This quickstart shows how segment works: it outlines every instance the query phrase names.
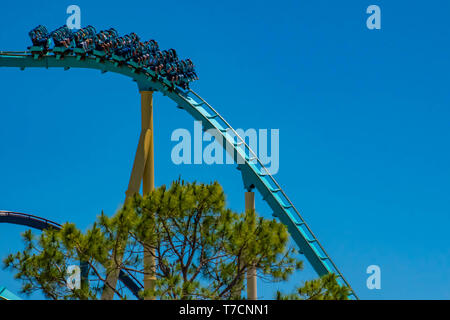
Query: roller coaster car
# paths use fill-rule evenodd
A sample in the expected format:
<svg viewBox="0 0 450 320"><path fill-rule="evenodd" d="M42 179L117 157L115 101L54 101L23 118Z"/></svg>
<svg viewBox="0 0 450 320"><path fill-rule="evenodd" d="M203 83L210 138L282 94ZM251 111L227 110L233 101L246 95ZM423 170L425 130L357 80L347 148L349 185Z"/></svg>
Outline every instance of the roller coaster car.
<svg viewBox="0 0 450 320"><path fill-rule="evenodd" d="M27 48L33 53L44 53L46 50L44 46L31 46Z"/></svg>
<svg viewBox="0 0 450 320"><path fill-rule="evenodd" d="M47 30L45 26L41 25L39 25L33 29L29 32L29 36L32 42L32 46L28 47L28 48L34 55L38 55L39 56L44 54L47 52L50 45L50 35Z"/></svg>
<svg viewBox="0 0 450 320"><path fill-rule="evenodd" d="M53 39L53 52L59 60L73 51L77 60L85 59L87 55L92 55L97 62L111 61L116 66L128 66L134 74L141 72L155 81L159 81L170 90L188 90L190 81L198 80L193 62L189 59L180 60L176 51L172 49L160 51L158 43L154 40L142 42L137 34L133 33L120 37L117 31L113 28L96 33L96 29L90 25L73 33L67 26L62 26L49 34L46 28L41 25L28 32L34 45L30 49L36 59L48 52L50 47L51 39Z"/></svg>
<svg viewBox="0 0 450 320"><path fill-rule="evenodd" d="M178 56L175 49L171 49L167 50L167 51L169 55L169 59L171 59L173 61L178 60Z"/></svg>
<svg viewBox="0 0 450 320"><path fill-rule="evenodd" d="M84 56L93 50L86 50L83 48L76 47L74 48L73 49L73 53L77 55L81 55Z"/></svg>
<svg viewBox="0 0 450 320"><path fill-rule="evenodd" d="M126 61L127 60L123 57L115 54L112 54L111 57L112 60L117 62L122 63Z"/></svg>
<svg viewBox="0 0 450 320"><path fill-rule="evenodd" d="M132 31L129 35L133 43L138 43L140 40L140 38L137 34L133 32Z"/></svg>
<svg viewBox="0 0 450 320"><path fill-rule="evenodd" d="M128 66L129 65L133 68L133 72L136 72L137 73L142 70L142 66L136 62L132 60L129 60L128 62Z"/></svg>
<svg viewBox="0 0 450 320"><path fill-rule="evenodd" d="M84 28L87 32L91 34L91 36L95 36L96 35L96 31L95 27L91 26L93 25L88 25L88 26Z"/></svg>
<svg viewBox="0 0 450 320"><path fill-rule="evenodd" d="M63 26L56 30L51 33L51 36L53 40L54 44L53 52L56 56L57 60L61 58L72 51L72 46L73 48L75 44L74 41L74 36L72 32L67 26Z"/></svg>
<svg viewBox="0 0 450 320"><path fill-rule="evenodd" d="M126 59L124 57L114 54L112 54L111 57L111 59L116 67L121 66L126 63Z"/></svg>
<svg viewBox="0 0 450 320"><path fill-rule="evenodd" d="M163 68L164 69L160 70L159 75L163 76L164 77L168 75L166 70Z"/></svg>
<svg viewBox="0 0 450 320"><path fill-rule="evenodd" d="M59 46L55 46L53 49L53 53L57 54L64 55L71 51L72 49L71 47Z"/></svg>
<svg viewBox="0 0 450 320"><path fill-rule="evenodd" d="M153 40L149 40L150 49L152 53L154 53L158 51L159 50L159 46L157 42L156 41L152 39Z"/></svg>
<svg viewBox="0 0 450 320"><path fill-rule="evenodd" d="M166 78L168 77L160 77L161 82L166 86L168 87L169 91L171 91L175 90L176 86L176 83L172 81L170 81Z"/></svg>
<svg viewBox="0 0 450 320"><path fill-rule="evenodd" d="M62 59L67 55L71 53L72 52L72 48L69 46L70 47L60 46L56 46L53 48L53 52L56 57L57 60Z"/></svg>
<svg viewBox="0 0 450 320"><path fill-rule="evenodd" d="M190 90L189 89L189 84L184 82L179 83L177 85L177 89L178 87L179 91L183 92L184 89L184 91ZM182 89L183 89L183 90L179 90Z"/></svg>
<svg viewBox="0 0 450 320"><path fill-rule="evenodd" d="M92 48L86 50L83 48L75 47L74 49L73 47L73 52L76 56L76 59L79 60L84 60L87 56L88 54L92 53Z"/></svg>
<svg viewBox="0 0 450 320"><path fill-rule="evenodd" d="M28 47L29 50L34 57L35 58L37 58L44 55L48 52L49 45L45 45L47 46L34 46Z"/></svg>
<svg viewBox="0 0 450 320"><path fill-rule="evenodd" d="M73 52L78 56L85 57L89 53L91 53L94 48L95 41L96 37L95 28L90 25L77 31L73 35L73 43L74 47Z"/></svg>
<svg viewBox="0 0 450 320"><path fill-rule="evenodd" d="M93 50L93 55L97 57L98 58L104 59L106 56L107 55L105 51L101 51L96 49Z"/></svg>
<svg viewBox="0 0 450 320"><path fill-rule="evenodd" d="M146 68L143 68L145 73L149 76L154 80L158 79L157 78L157 75L155 71L151 70L152 69L148 67L144 67Z"/></svg>
<svg viewBox="0 0 450 320"><path fill-rule="evenodd" d="M124 56L123 55L125 47L125 42L124 38L120 37L119 37L114 40L112 48L113 53L111 55L111 59L117 62L122 62L126 60Z"/></svg>

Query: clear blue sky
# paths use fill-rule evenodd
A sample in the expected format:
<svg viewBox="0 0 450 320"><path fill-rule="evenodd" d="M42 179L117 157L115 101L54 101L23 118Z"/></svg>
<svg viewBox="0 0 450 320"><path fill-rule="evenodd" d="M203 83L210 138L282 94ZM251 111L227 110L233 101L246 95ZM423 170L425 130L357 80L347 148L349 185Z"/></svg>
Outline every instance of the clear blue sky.
<svg viewBox="0 0 450 320"><path fill-rule="evenodd" d="M280 170L276 177L361 298L368 299L450 299L450 240L448 229L450 222L450 82L449 1L420 1L243 1L223 1L170 1L110 1L27 1L2 3L0 14L0 50L24 50L29 44L28 31L40 23L52 29L65 24L67 6L74 3L81 7L82 25L92 24L99 29L114 27L122 34L134 31L143 37L157 39L163 48L175 47L182 57L191 57L196 64L200 80L192 87L216 107L234 128L280 129ZM103 209L111 215L123 201L140 129L139 96L135 83L121 76L89 70L33 70L1 69L0 106L0 209L31 213L61 222L71 221L86 229ZM224 186L231 209L244 210L244 196L239 172L231 165L175 166L170 159L172 130L179 128L193 129L192 119L161 94L155 94L155 139L156 185L168 184L180 175L186 180L218 181ZM25 228L0 224L0 257L23 248L19 235ZM366 267L373 264L380 265L382 274L382 290L367 290L366 285ZM382 30L366 29L366 9L371 3L381 6ZM315 275L308 266L280 288L286 291ZM9 272L0 271L0 283L16 293L20 286ZM259 284L261 297L271 298L278 285ZM271 211L257 195L257 210L268 217Z"/></svg>

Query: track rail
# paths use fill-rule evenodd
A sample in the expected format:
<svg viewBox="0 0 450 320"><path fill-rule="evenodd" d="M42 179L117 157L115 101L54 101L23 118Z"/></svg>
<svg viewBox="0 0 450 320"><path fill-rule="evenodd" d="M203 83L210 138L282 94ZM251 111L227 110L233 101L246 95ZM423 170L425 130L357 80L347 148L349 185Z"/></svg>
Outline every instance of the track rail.
<svg viewBox="0 0 450 320"><path fill-rule="evenodd" d="M60 230L62 227L62 225L51 220L41 217L29 214L22 213L9 211L0 211L0 223L7 223L25 226L40 230L52 229ZM138 283L132 274L127 273L121 270L119 277L120 281L132 292L135 297L140 298L138 293L143 289Z"/></svg>
<svg viewBox="0 0 450 320"><path fill-rule="evenodd" d="M290 233L300 250L305 256L319 276L331 273L336 274L340 283L349 287L353 298L358 299L356 294L325 250L304 219L279 184L260 160L255 153L222 116L205 100L192 90L186 91L171 88L163 79L149 72L142 72L126 64L120 65L109 60L103 61L90 56L81 59L73 55L69 55L59 59L50 54L39 57L33 56L28 52L0 52L0 67L18 67L22 69L35 67L52 68L80 68L99 69L102 73L109 72L115 72L131 78L136 82L140 91L146 90L159 91L177 103L178 107L185 110L196 120L201 121L205 129L214 129L217 133L216 139L233 158L237 164L243 179L244 187L249 190L256 188L261 194L273 211L273 215L286 225Z"/></svg>

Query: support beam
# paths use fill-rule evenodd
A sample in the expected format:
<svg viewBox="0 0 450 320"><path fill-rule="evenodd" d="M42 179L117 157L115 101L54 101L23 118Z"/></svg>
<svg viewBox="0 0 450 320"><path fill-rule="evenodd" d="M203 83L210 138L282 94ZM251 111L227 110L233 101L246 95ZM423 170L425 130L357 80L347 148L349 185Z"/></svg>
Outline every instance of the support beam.
<svg viewBox="0 0 450 320"><path fill-rule="evenodd" d="M154 159L153 124L153 91L141 91L141 99L142 123L143 133L145 127L144 148L146 160L143 175L143 194L147 195L155 189L154 176ZM156 280L155 273L155 252L154 248L144 248L144 290L154 289ZM156 297L149 297L145 300L154 300Z"/></svg>
<svg viewBox="0 0 450 320"><path fill-rule="evenodd" d="M145 147L146 131L142 130L140 136L138 145L135 157L131 174L127 191L125 192L126 196L125 202L134 195L139 193L142 179L145 168L145 162L146 156L145 151Z"/></svg>
<svg viewBox="0 0 450 320"><path fill-rule="evenodd" d="M125 204L133 195L140 193L141 182L143 182L143 195L147 194L154 190L154 161L153 138L153 91L140 91L141 97L141 131L138 145L129 182L126 193ZM101 298L103 300L111 300L115 297L113 288L116 288L118 278L121 269L117 268L107 275ZM144 272L147 270L154 270L155 265L153 252L144 251ZM155 277L148 274L155 273L151 271L144 275L144 289L148 289L155 285ZM119 265L123 259L123 253L119 252L113 252L113 258ZM126 246L126 239L122 247Z"/></svg>
<svg viewBox="0 0 450 320"><path fill-rule="evenodd" d="M257 300L257 272L255 267L254 266L250 266L247 271L247 299L250 300ZM255 210L255 196L254 192L250 191L249 192L245 192L245 210L247 211L251 210Z"/></svg>

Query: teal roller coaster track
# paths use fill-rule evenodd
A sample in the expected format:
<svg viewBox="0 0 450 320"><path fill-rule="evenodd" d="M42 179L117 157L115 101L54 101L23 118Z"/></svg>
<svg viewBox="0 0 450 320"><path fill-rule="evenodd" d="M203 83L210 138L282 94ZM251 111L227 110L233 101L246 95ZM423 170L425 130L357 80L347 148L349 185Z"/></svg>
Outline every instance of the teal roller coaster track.
<svg viewBox="0 0 450 320"><path fill-rule="evenodd" d="M336 274L341 285L347 285L351 290L351 298L359 299L351 287L311 230L299 212L278 183L247 144L221 115L207 102L192 90L185 91L173 86L170 82L149 70L141 70L127 64L121 64L115 61L99 59L94 56L81 56L70 54L64 56L54 55L50 51L42 56L28 52L0 52L0 67L17 67L23 70L27 68L62 68L66 70L73 68L97 69L103 73L110 72L121 74L130 78L136 82L140 91L158 91L173 100L179 108L185 110L197 121L201 121L205 130L209 129L216 130L222 139L216 139L222 146L235 160L238 164L237 168L241 172L244 186L248 190L257 189L273 211L273 215L286 225L292 237L298 246L300 251L310 263L319 276L331 273Z"/></svg>

